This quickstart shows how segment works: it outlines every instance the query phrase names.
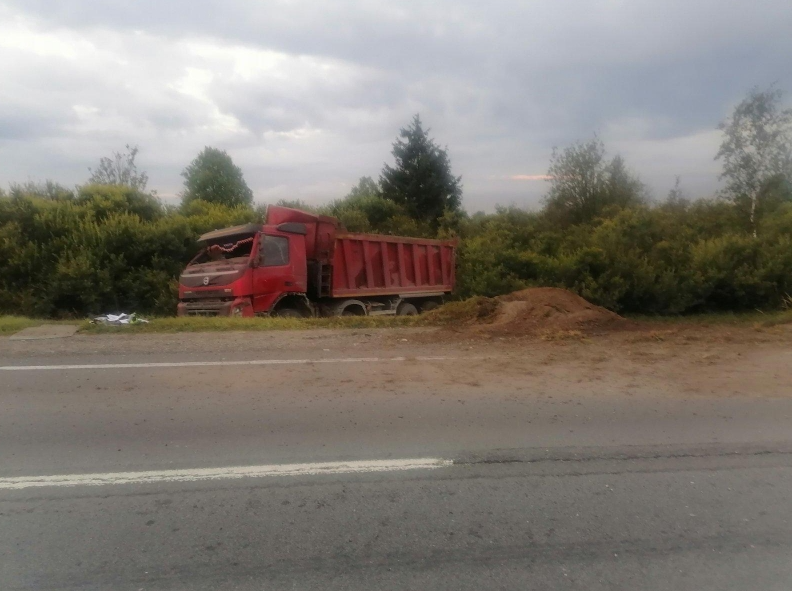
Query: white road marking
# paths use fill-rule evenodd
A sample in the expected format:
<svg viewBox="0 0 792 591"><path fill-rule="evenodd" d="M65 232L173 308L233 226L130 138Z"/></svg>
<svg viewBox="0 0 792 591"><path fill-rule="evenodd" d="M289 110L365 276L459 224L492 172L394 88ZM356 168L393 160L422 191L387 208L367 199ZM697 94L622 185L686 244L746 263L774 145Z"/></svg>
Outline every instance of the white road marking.
<svg viewBox="0 0 792 591"><path fill-rule="evenodd" d="M216 480L265 477L272 476L291 476L379 472L442 468L452 466L454 461L436 458L405 459L337 462L250 466L180 470L59 475L0 478L0 490L12 490L39 487L95 486L169 482L192 482L206 480Z"/></svg>
<svg viewBox="0 0 792 591"><path fill-rule="evenodd" d="M384 358L376 357L342 358L292 359L236 360L199 361L181 362L120 363L94 364L81 364L0 366L0 370L7 371L71 370L121 369L134 368L161 368L184 367L219 366L291 365L342 363L404 362L409 360L424 361L444 361L461 359L465 360L476 359L471 357L463 358L440 356L419 356L417 357L394 357Z"/></svg>

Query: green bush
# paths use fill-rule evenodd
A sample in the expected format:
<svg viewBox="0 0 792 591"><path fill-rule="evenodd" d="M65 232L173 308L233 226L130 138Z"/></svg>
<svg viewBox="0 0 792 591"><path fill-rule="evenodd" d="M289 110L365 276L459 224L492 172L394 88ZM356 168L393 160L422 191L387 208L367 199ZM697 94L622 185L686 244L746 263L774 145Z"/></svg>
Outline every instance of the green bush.
<svg viewBox="0 0 792 591"><path fill-rule="evenodd" d="M778 307L786 294L792 293L792 204L783 205L761 220L762 233L753 238L727 203L702 201L685 207L641 206L620 210L586 224L570 226L560 232L544 214L502 208L493 216L474 216L462 227L463 242L459 257L458 296L480 295L495 296L526 286L541 285L569 288L593 302L616 311L650 314L676 314L695 311L764 309Z"/></svg>
<svg viewBox="0 0 792 591"><path fill-rule="evenodd" d="M197 252L196 238L203 232L232 225L253 221L260 216L248 207L229 207L197 201L191 202L182 213L167 209L155 198L122 186L90 185L81 188L77 194L55 199L39 193L18 191L12 196L0 197L0 308L1 312L37 316L83 316L87 314L124 310L172 315L176 304L176 278L183 267Z"/></svg>

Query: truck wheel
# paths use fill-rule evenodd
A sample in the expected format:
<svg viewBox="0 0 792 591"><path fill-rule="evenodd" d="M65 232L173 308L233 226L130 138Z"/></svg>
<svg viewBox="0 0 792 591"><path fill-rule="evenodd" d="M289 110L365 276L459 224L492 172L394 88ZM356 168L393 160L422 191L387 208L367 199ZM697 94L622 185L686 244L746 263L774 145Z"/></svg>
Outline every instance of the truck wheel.
<svg viewBox="0 0 792 591"><path fill-rule="evenodd" d="M407 302L403 302L397 309L396 315L402 316L417 315L418 311L416 307L412 304Z"/></svg>
<svg viewBox="0 0 792 591"><path fill-rule="evenodd" d="M292 308L283 308L276 311L275 314L276 317L285 318L303 318L304 316L302 312L296 309Z"/></svg>
<svg viewBox="0 0 792 591"><path fill-rule="evenodd" d="M422 303L420 307L421 314L438 308L440 304L438 302L431 300Z"/></svg>
<svg viewBox="0 0 792 591"><path fill-rule="evenodd" d="M333 309L332 315L337 316L367 316L367 311L364 302L352 299L350 300L344 300L337 303Z"/></svg>

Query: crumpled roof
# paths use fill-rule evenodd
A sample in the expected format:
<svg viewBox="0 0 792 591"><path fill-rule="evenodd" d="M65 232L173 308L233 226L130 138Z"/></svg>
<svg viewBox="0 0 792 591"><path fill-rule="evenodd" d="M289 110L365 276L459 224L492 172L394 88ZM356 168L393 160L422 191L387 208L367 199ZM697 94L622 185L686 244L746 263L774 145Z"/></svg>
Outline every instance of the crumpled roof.
<svg viewBox="0 0 792 591"><path fill-rule="evenodd" d="M213 231L206 233L199 237L198 242L204 242L211 241L222 238L247 234L255 234L261 230L261 226L258 224L253 224L251 223Z"/></svg>

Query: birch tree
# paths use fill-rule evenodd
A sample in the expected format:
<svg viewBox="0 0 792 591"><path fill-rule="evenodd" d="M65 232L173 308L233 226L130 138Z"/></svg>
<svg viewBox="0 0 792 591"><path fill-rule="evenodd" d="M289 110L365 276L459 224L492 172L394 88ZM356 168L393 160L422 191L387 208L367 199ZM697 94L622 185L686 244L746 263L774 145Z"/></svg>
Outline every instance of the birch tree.
<svg viewBox="0 0 792 591"><path fill-rule="evenodd" d="M722 193L737 205L745 208L751 233L757 237L757 214L764 191L770 183L792 180L792 109L781 109L783 94L779 89L771 88L764 91L754 89L735 109L731 116L718 126L725 136L715 159L723 161L723 171L720 178L726 182Z"/></svg>

